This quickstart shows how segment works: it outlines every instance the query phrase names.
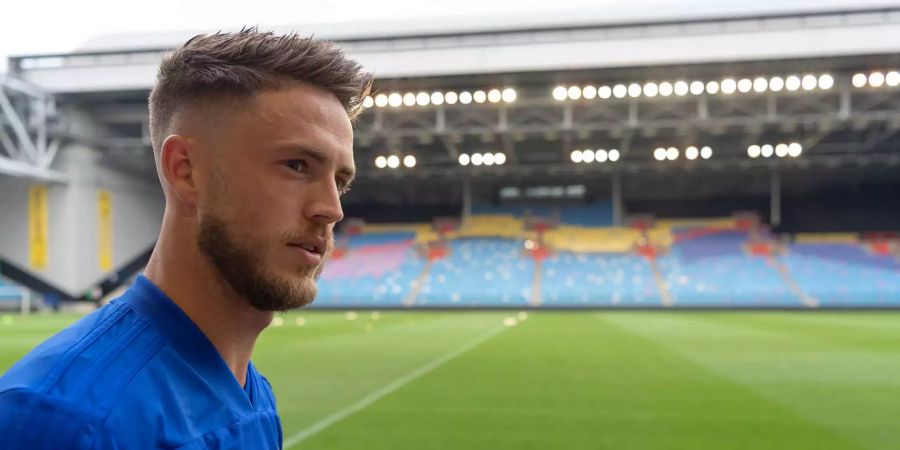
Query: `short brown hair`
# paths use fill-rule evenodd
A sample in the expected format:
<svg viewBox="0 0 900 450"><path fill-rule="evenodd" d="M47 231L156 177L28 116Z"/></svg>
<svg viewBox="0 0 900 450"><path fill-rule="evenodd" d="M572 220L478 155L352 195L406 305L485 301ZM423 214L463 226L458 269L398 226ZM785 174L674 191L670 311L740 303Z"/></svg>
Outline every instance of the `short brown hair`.
<svg viewBox="0 0 900 450"><path fill-rule="evenodd" d="M158 155L174 114L185 105L197 102L224 99L246 99L263 90L279 88L287 82L298 81L310 84L332 93L341 103L352 120L359 114L363 100L370 92L373 79L372 73L365 72L360 64L346 57L340 49L331 42L302 36L297 34L277 35L271 32L261 32L254 28L245 28L238 32L195 36L163 58L158 70L157 81L149 96L150 134L154 152Z"/></svg>

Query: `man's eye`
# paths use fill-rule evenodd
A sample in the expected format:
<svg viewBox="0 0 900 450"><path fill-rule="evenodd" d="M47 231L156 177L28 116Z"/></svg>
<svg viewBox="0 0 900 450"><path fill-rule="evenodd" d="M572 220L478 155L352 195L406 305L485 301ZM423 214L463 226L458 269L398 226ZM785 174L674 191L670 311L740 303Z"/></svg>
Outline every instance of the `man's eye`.
<svg viewBox="0 0 900 450"><path fill-rule="evenodd" d="M285 167L286 166L292 170L296 171L300 171L306 169L307 166L305 162L301 160L290 160L286 162L285 163Z"/></svg>

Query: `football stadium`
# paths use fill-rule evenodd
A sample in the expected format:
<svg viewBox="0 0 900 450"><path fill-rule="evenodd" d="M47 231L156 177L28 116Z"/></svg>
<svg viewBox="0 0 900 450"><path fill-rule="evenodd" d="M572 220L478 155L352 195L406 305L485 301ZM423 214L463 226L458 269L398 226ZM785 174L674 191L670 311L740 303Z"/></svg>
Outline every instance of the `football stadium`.
<svg viewBox="0 0 900 450"><path fill-rule="evenodd" d="M315 24L285 14L283 24L266 28L331 40L376 76L352 128L356 180L341 201L345 218L336 225L333 250L317 283L316 299L306 308L277 314L256 344L252 360L275 390L286 449L894 449L900 447L900 113L900 2L844 0L786 2L667 2L531 12ZM162 56L196 34L242 27L224 24L219 28L98 35L66 53L9 55L0 80L0 376L42 341L121 296L147 266L166 209L148 129L148 98Z"/></svg>

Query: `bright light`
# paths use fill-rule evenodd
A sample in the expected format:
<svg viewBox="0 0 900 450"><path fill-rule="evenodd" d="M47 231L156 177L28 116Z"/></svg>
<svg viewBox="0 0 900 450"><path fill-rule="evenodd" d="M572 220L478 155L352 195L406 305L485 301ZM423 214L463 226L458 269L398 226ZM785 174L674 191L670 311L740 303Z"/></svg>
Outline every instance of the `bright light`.
<svg viewBox="0 0 900 450"><path fill-rule="evenodd" d="M612 95L612 89L608 86L601 86L598 90L598 96L602 99L607 99L611 97Z"/></svg>
<svg viewBox="0 0 900 450"><path fill-rule="evenodd" d="M643 85L642 90L643 94L647 97L655 97L658 93L658 84L650 82Z"/></svg>
<svg viewBox="0 0 900 450"><path fill-rule="evenodd" d="M580 87L576 86L570 86L567 91L567 97L571 100L577 100L581 98L582 92Z"/></svg>
<svg viewBox="0 0 900 450"><path fill-rule="evenodd" d="M403 99L402 100L404 105L407 106L414 106L416 103L416 95L412 93L407 93L403 95Z"/></svg>
<svg viewBox="0 0 900 450"><path fill-rule="evenodd" d="M460 154L458 158L459 165L466 166L470 163L470 156L467 154Z"/></svg>
<svg viewBox="0 0 900 450"><path fill-rule="evenodd" d="M673 147L669 147L666 151L666 158L673 161L679 158L679 151L677 148Z"/></svg>
<svg viewBox="0 0 900 450"><path fill-rule="evenodd" d="M885 79L884 75L880 72L873 72L869 74L868 81L869 85L876 88L883 86Z"/></svg>
<svg viewBox="0 0 900 450"><path fill-rule="evenodd" d="M774 152L774 149L772 145L766 144L760 147L761 156L765 158L768 158L772 156Z"/></svg>
<svg viewBox="0 0 900 450"><path fill-rule="evenodd" d="M608 153L606 150L600 149L595 152L595 160L598 162L603 163L607 161L608 159Z"/></svg>
<svg viewBox="0 0 900 450"><path fill-rule="evenodd" d="M377 94L375 98L375 105L378 107L384 107L388 105L388 96L384 94Z"/></svg>
<svg viewBox="0 0 900 450"><path fill-rule="evenodd" d="M886 76L886 84L891 87L897 87L900 83L900 72L896 71L890 71Z"/></svg>
<svg viewBox="0 0 900 450"><path fill-rule="evenodd" d="M480 104L485 102L487 100L487 96L485 92L481 90L479 90L474 92L472 97L475 102Z"/></svg>
<svg viewBox="0 0 900 450"><path fill-rule="evenodd" d="M801 82L803 90L810 91L817 87L818 83L817 77L813 75L804 75Z"/></svg>
<svg viewBox="0 0 900 450"><path fill-rule="evenodd" d="M753 90L758 93L762 93L766 91L768 87L768 80L763 77L757 77L753 82Z"/></svg>
<svg viewBox="0 0 900 450"><path fill-rule="evenodd" d="M400 164L400 159L397 155L392 155L387 158L387 165L389 168L394 169L398 168Z"/></svg>
<svg viewBox="0 0 900 450"><path fill-rule="evenodd" d="M587 149L582 152L582 158L583 162L588 163L592 163L595 159L595 154L593 150Z"/></svg>
<svg viewBox="0 0 900 450"><path fill-rule="evenodd" d="M778 157L782 158L788 155L788 145L783 143L780 143L775 146L775 155Z"/></svg>
<svg viewBox="0 0 900 450"><path fill-rule="evenodd" d="M737 84L735 80L730 78L728 79L724 79L721 83L721 90L723 94L733 94L737 88Z"/></svg>
<svg viewBox="0 0 900 450"><path fill-rule="evenodd" d="M783 78L777 76L773 77L769 81L769 89L774 92L780 92L784 87L785 82Z"/></svg>
<svg viewBox="0 0 900 450"><path fill-rule="evenodd" d="M701 158L705 160L711 158L713 151L711 147L707 146L703 146L700 151Z"/></svg>
<svg viewBox="0 0 900 450"><path fill-rule="evenodd" d="M788 145L788 155L795 158L798 157L802 154L802 145L796 142L794 142Z"/></svg>
<svg viewBox="0 0 900 450"><path fill-rule="evenodd" d="M628 95L633 98L635 98L639 97L642 91L642 90L641 86L637 83L633 83L629 85L628 90Z"/></svg>
<svg viewBox="0 0 900 450"><path fill-rule="evenodd" d="M566 99L568 94L567 95L567 91L566 87L562 86L556 86L552 92L553 98L558 101L562 101Z"/></svg>
<svg viewBox="0 0 900 450"><path fill-rule="evenodd" d="M590 85L586 85L582 90L582 94L583 98L590 100L596 98L597 94L597 90L594 86Z"/></svg>
<svg viewBox="0 0 900 450"><path fill-rule="evenodd" d="M397 107L401 106L403 102L403 98L401 94L397 93L393 93L389 95L388 102L391 107Z"/></svg>
<svg viewBox="0 0 900 450"><path fill-rule="evenodd" d="M516 101L517 97L517 91L512 88L505 88L502 92L501 96L503 101L507 103L512 103Z"/></svg>
<svg viewBox="0 0 900 450"><path fill-rule="evenodd" d="M383 156L378 156L375 160L375 164L377 168L382 169L386 167L387 165L387 158Z"/></svg>
<svg viewBox="0 0 900 450"><path fill-rule="evenodd" d="M429 94L425 92L419 92L416 96L416 103L420 106L425 106L429 105L431 100Z"/></svg>
<svg viewBox="0 0 900 450"><path fill-rule="evenodd" d="M861 73L856 73L858 74L854 74L851 80L853 86L857 88L861 88L865 86L867 82L867 77L865 74Z"/></svg>
<svg viewBox="0 0 900 450"><path fill-rule="evenodd" d="M742 79L738 81L737 86L739 92L744 93L748 93L752 90L753 86L753 82L749 79Z"/></svg>
<svg viewBox="0 0 900 450"><path fill-rule="evenodd" d="M699 157L699 151L696 147L692 146L690 146L685 149L685 154L686 158L690 160L694 160Z"/></svg>
<svg viewBox="0 0 900 450"><path fill-rule="evenodd" d="M535 249L537 245L536 245L535 241L529 239L524 242L524 245L525 249L530 250L531 250Z"/></svg>
<svg viewBox="0 0 900 450"><path fill-rule="evenodd" d="M478 166L482 165L483 161L483 157L480 153L476 153L471 156L471 163L476 166Z"/></svg>
<svg viewBox="0 0 900 450"><path fill-rule="evenodd" d="M374 99L370 96L368 96L364 99L362 104L364 108L370 108L374 106Z"/></svg>
<svg viewBox="0 0 900 450"><path fill-rule="evenodd" d="M831 89L834 85L834 79L831 75L827 74L823 74L818 77L818 85L819 89L826 90Z"/></svg>
<svg viewBox="0 0 900 450"><path fill-rule="evenodd" d="M703 82L701 81L693 81L690 85L689 89L691 94L696 95L702 95L705 90L705 86Z"/></svg>
<svg viewBox="0 0 900 450"><path fill-rule="evenodd" d="M709 81L711 82L706 83L706 92L709 94L715 94L719 92L719 86L718 82L714 81Z"/></svg>
<svg viewBox="0 0 900 450"><path fill-rule="evenodd" d="M403 158L403 163L405 167L410 168L415 167L417 162L415 157L412 155L408 155Z"/></svg>
<svg viewBox="0 0 900 450"><path fill-rule="evenodd" d="M655 148L653 155L656 160L661 161L665 160L667 156L667 153L665 148Z"/></svg>
<svg viewBox="0 0 900 450"><path fill-rule="evenodd" d="M625 85L621 84L619 84L614 87L612 91L613 95L617 98L624 98L627 94L628 89Z"/></svg>
<svg viewBox="0 0 900 450"><path fill-rule="evenodd" d="M583 154L581 150L575 150L571 152L570 157L571 161L575 163L581 163L583 160Z"/></svg>
<svg viewBox="0 0 900 450"><path fill-rule="evenodd" d="M496 165L504 165L507 159L505 154L503 153L495 153L494 156L494 161Z"/></svg>
<svg viewBox="0 0 900 450"><path fill-rule="evenodd" d="M674 91L675 95L680 96L687 95L690 89L688 83L684 81L677 81L674 85ZM702 91L702 84L701 86L701 93Z"/></svg>
<svg viewBox="0 0 900 450"><path fill-rule="evenodd" d="M501 101L502 99L502 94L500 90L498 89L492 89L488 92L487 96L488 100L492 103L497 103Z"/></svg>
<svg viewBox="0 0 900 450"><path fill-rule="evenodd" d="M798 90L801 86L802 82L800 78L794 75L787 77L785 82L785 86L788 91L794 91Z"/></svg>
<svg viewBox="0 0 900 450"><path fill-rule="evenodd" d="M673 85L669 82L663 82L659 84L659 94L662 96L666 97L672 95L672 94L674 90Z"/></svg>
<svg viewBox="0 0 900 450"><path fill-rule="evenodd" d="M464 105L469 104L472 102L473 98L472 94L467 91L463 91L463 92L459 94L459 102Z"/></svg>
<svg viewBox="0 0 900 450"><path fill-rule="evenodd" d="M443 93L439 92L433 92L430 97L430 100L432 104L437 105L441 105L445 102L445 97Z"/></svg>
<svg viewBox="0 0 900 450"><path fill-rule="evenodd" d="M452 105L456 104L459 99L459 97L457 93L452 91L448 91L444 96L444 99L447 104Z"/></svg>
<svg viewBox="0 0 900 450"><path fill-rule="evenodd" d="M616 149L613 149L609 150L608 155L609 161L614 162L618 161L620 158L620 152Z"/></svg>
<svg viewBox="0 0 900 450"><path fill-rule="evenodd" d="M483 155L483 164L487 166L491 166L495 163L495 159L494 154L490 153L486 153L484 154Z"/></svg>
<svg viewBox="0 0 900 450"><path fill-rule="evenodd" d="M761 149L759 145L750 145L747 150L748 156L751 158L758 158L760 155Z"/></svg>

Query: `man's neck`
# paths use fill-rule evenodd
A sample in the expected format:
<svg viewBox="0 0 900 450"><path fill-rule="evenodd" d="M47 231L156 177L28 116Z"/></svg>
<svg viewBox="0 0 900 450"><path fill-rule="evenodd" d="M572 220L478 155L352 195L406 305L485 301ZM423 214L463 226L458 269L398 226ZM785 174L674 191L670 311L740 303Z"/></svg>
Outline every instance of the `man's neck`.
<svg viewBox="0 0 900 450"><path fill-rule="evenodd" d="M173 239L165 239L161 236L144 273L147 278L155 284L175 303L179 306L207 337L219 353L241 386L245 385L248 366L257 337L272 320L273 313L257 310L241 297L216 273L214 268L197 252L185 253L186 245L176 245Z"/></svg>

